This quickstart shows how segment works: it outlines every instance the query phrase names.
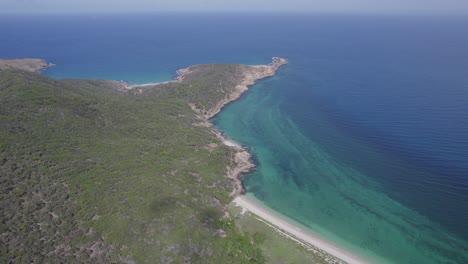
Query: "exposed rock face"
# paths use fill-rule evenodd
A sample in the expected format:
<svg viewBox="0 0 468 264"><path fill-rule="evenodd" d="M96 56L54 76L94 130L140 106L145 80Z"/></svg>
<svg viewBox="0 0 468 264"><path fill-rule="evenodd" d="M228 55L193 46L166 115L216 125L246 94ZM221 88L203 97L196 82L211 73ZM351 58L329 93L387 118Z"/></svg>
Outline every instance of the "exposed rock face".
<svg viewBox="0 0 468 264"><path fill-rule="evenodd" d="M24 70L30 72L40 72L54 65L42 59L29 58L25 58L23 59L0 59L0 70L9 69L17 69Z"/></svg>
<svg viewBox="0 0 468 264"><path fill-rule="evenodd" d="M255 168L255 164L253 163L252 156L248 151L248 149L237 144L227 139L216 129L212 128L212 132L226 145L234 149L234 153L231 158L233 165L226 168L226 177L234 181L234 188L230 194L233 197L237 196L243 193L244 191L241 179L241 175L251 172Z"/></svg>
<svg viewBox="0 0 468 264"><path fill-rule="evenodd" d="M252 157L248 150L244 148L236 148L236 152L234 158L235 166L231 168L227 168L227 172L226 176L231 179L234 179L235 183L235 189L231 192L231 196L238 196L244 192L242 182L240 176L243 174L251 172L255 165L252 161Z"/></svg>

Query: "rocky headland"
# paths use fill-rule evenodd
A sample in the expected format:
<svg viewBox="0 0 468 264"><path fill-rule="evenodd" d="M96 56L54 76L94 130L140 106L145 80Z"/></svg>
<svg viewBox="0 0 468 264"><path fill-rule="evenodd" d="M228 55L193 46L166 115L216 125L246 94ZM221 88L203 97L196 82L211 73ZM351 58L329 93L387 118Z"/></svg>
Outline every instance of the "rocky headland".
<svg viewBox="0 0 468 264"><path fill-rule="evenodd" d="M47 60L32 58L24 58L20 59L0 59L0 70L13 69L17 69L26 71L31 72L40 72L50 67L54 66L55 65L46 61Z"/></svg>

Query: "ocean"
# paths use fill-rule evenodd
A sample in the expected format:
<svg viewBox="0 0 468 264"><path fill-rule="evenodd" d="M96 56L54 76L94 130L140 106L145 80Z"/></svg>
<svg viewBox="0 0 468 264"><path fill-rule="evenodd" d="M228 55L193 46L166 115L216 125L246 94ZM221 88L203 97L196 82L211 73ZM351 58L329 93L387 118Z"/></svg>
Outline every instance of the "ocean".
<svg viewBox="0 0 468 264"><path fill-rule="evenodd" d="M175 75L175 71L193 64L220 63L265 64L274 56L286 57L290 63L279 70L276 76L257 83L237 101L227 105L213 121L227 136L248 147L254 156L258 168L243 179L248 196L309 228L321 236L376 263L468 263L468 17L404 16L360 16L245 14L145 14L141 15L66 15L35 16L1 15L0 20L0 58L33 57L43 58L57 65L43 73L54 78L86 78L123 80L133 84L171 80Z"/></svg>

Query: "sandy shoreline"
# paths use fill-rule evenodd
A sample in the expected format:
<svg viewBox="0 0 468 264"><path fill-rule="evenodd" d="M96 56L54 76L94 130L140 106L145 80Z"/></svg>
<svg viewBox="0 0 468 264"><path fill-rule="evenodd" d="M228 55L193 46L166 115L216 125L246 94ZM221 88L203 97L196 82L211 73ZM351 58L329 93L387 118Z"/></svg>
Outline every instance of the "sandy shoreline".
<svg viewBox="0 0 468 264"><path fill-rule="evenodd" d="M130 84L124 81L120 81L123 85L124 90L130 90L136 88L155 86L172 83L182 82L186 75L191 73L190 67L186 68L180 69L176 71L177 75L175 79L167 81L159 82L148 83L138 84Z"/></svg>
<svg viewBox="0 0 468 264"><path fill-rule="evenodd" d="M248 90L248 87L257 81L275 75L277 69L283 65L289 63L286 59L274 57L272 63L268 65L251 66L253 71L245 74L244 78L231 94L228 94L225 99L218 103L214 108L207 111L203 111L194 107L191 108L200 115L205 121L206 125L210 127L215 135L221 140L224 145L234 148L236 151L233 159L235 166L227 169L226 177L235 181L235 188L231 194L235 198L232 203L243 208L243 211L248 211L263 219L266 224L283 233L291 239L305 246L310 245L323 251L339 259L351 264L358 263L370 263L322 239L308 230L304 230L279 214L268 208L243 195L244 191L241 179L242 175L250 172L255 166L252 160L252 157L247 148L228 138L219 131L213 128L209 119L218 114L225 105L239 98L241 94ZM179 75L183 78L184 73L190 73L190 66L189 68L180 70Z"/></svg>
<svg viewBox="0 0 468 264"><path fill-rule="evenodd" d="M369 262L350 253L338 247L314 234L310 231L301 229L301 228L291 223L284 217L270 209L264 207L264 206L257 203L253 200L244 195L236 197L233 201L234 205L241 207L243 211L248 211L256 215L280 230L287 233L291 239L296 240L300 243L306 243L324 251L333 256L351 264L357 263L355 264L369 263Z"/></svg>

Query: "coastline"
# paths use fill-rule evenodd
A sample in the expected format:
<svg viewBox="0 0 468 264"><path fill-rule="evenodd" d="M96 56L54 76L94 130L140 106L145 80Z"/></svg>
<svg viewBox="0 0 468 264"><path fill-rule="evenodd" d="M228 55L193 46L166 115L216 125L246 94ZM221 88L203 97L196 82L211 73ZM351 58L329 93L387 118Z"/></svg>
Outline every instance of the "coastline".
<svg viewBox="0 0 468 264"><path fill-rule="evenodd" d="M231 204L242 208L243 213L248 211L255 215L261 221L276 231L308 249L314 248L323 251L332 256L347 263L356 264L370 263L369 262L321 238L317 235L284 216L246 196L242 181L242 175L249 173L256 167L252 159L252 156L247 147L242 146L233 140L228 138L220 131L215 128L210 120L220 112L224 106L236 100L254 84L258 81L262 79L274 76L278 68L288 63L287 59L272 57L273 62L268 65L247 66L254 72L244 74L244 78L235 88L233 92L229 94L213 108L208 110L196 108L194 105L190 105L193 110L198 113L199 118L204 121L198 125L209 127L212 132L218 137L225 146L233 148L236 152L232 158L235 166L226 168L226 177L234 181L235 187L230 195L234 198ZM185 74L190 74L192 66L178 71L177 72L179 76L175 81L183 80ZM336 264L336 259L331 262ZM254 70L260 70L260 74Z"/></svg>
<svg viewBox="0 0 468 264"><path fill-rule="evenodd" d="M218 102L216 106L208 110L196 108L194 105L191 105L192 109L200 115L205 119L208 120L212 118L218 114L222 109L226 105L238 99L242 94L248 90L250 86L254 84L258 81L266 78L274 76L276 72L280 67L289 63L287 59L279 57L272 57L272 63L265 65L261 65L245 66L246 70L244 71L243 78L240 83L236 85L233 92L227 94L225 98L219 102ZM182 69L177 72L180 76L175 80L183 80L187 74L191 74L193 66L183 69Z"/></svg>
<svg viewBox="0 0 468 264"><path fill-rule="evenodd" d="M285 216L282 215L252 199L245 195L239 195L232 202L232 204L242 209L242 214L249 212L255 215L258 220L273 228L277 232L278 232L306 248L310 250L314 248L321 250L334 257L346 263L355 264L367 264L371 262L355 255L348 251L322 238L318 235Z"/></svg>
<svg viewBox="0 0 468 264"><path fill-rule="evenodd" d="M30 72L40 73L45 70L51 67L55 66L55 64L46 61L46 60L34 58L24 58L20 59L0 59L0 70L5 69L18 69Z"/></svg>
<svg viewBox="0 0 468 264"><path fill-rule="evenodd" d="M189 106L195 111L202 122L198 124L209 128L212 133L226 146L234 149L234 153L231 158L233 165L226 168L226 177L234 182L234 188L229 195L234 198L231 203L236 206L241 207L243 212L248 211L255 215L261 221L273 229L299 244L307 248L314 247L348 263L369 263L352 254L322 239L310 231L302 229L299 225L269 208L244 195L245 191L241 179L242 175L249 173L256 167L253 161L252 156L247 147L243 146L226 136L214 127L211 119L219 113L224 106L236 100L254 84L260 80L274 76L277 70L282 66L289 62L285 59L277 57L273 57L273 62L268 65L262 65L246 66L246 70L244 71L243 78L231 93L227 94L225 98L216 104L216 106L209 110L199 109L192 105ZM155 83L150 83L131 85L122 81L114 81L120 90L127 91L134 89L142 88L172 83L181 83L187 76L191 74L197 65L186 68L177 71L177 77L173 80ZM25 70L38 73L54 65L43 60L36 59L13 60L29 67L32 67ZM29 65L33 60L34 66ZM15 64L15 68L19 68Z"/></svg>
<svg viewBox="0 0 468 264"><path fill-rule="evenodd" d="M272 63L265 65L246 66L246 71L244 71L243 78L239 84L237 84L233 92L227 94L225 98L216 104L214 108L207 110L198 108L192 104L190 106L198 115L203 121L202 125L209 127L216 137L220 139L223 144L234 149L235 153L232 159L234 166L228 167L226 169L226 177L234 181L235 187L229 196L236 197L243 194L245 192L241 178L243 174L250 173L255 167L252 156L247 147L242 146L236 142L228 138L220 131L215 128L210 120L220 112L224 106L236 100L254 84L259 80L274 76L277 70L282 66L288 64L288 60L280 57L272 57ZM179 76L175 81L182 81L186 75L191 73L194 66L190 66L190 67L177 71Z"/></svg>
<svg viewBox="0 0 468 264"><path fill-rule="evenodd" d="M136 84L132 84L132 85L127 82L123 81L119 81L122 85L122 89L126 90L130 90L136 88L148 87L162 85L172 83L179 83L183 81L187 75L191 73L192 72L191 68L196 66L198 65L193 65L186 68L183 68L176 71L177 77L172 80L167 81L150 83Z"/></svg>
<svg viewBox="0 0 468 264"><path fill-rule="evenodd" d="M243 69L242 76L239 83L237 83L232 92L229 93L211 109L200 109L192 103L188 104L196 114L200 122L193 125L206 127L225 145L236 150L231 158L233 165L226 168L226 177L234 182L234 188L230 194L231 197L236 197L244 193L244 190L241 179L242 175L251 172L255 167L252 157L247 148L229 139L213 126L211 119L219 113L224 106L236 100L254 84L259 80L274 76L277 70L282 66L288 64L288 60L280 57L272 57L272 62L267 65L242 65ZM131 85L123 81L115 81L120 91L125 92L132 90L142 93L142 88L161 85L171 83L182 83L188 76L196 71L200 64L196 64L176 71L177 75L175 79L169 81Z"/></svg>

